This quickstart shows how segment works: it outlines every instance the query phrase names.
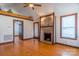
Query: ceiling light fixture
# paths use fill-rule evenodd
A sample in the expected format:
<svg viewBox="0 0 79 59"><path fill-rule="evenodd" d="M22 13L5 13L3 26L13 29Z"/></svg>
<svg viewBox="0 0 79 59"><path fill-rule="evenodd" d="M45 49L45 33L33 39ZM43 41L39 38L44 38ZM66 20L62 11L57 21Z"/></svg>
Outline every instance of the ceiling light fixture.
<svg viewBox="0 0 79 59"><path fill-rule="evenodd" d="M34 7L34 5L33 4L29 4L29 7Z"/></svg>

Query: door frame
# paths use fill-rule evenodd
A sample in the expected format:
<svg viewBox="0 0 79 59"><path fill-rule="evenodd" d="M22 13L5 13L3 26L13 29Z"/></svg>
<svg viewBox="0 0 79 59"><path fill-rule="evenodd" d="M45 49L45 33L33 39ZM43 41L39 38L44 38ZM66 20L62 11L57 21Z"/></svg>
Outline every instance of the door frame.
<svg viewBox="0 0 79 59"><path fill-rule="evenodd" d="M40 34L39 31L40 33L39 28L39 22L34 22L33 25L33 38L35 38L39 39L40 38ZM38 24L38 37L35 37L35 24Z"/></svg>
<svg viewBox="0 0 79 59"><path fill-rule="evenodd" d="M22 22L22 41L23 39L24 34L24 30L23 26L24 28L23 21L19 20L15 20L14 18L13 23L13 43L15 40L15 22L20 21L18 22Z"/></svg>

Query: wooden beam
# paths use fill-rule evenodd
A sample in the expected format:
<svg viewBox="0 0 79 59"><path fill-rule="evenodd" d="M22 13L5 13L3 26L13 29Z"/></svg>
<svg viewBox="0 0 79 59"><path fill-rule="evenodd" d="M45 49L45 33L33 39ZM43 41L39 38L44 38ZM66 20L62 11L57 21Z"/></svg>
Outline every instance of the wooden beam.
<svg viewBox="0 0 79 59"><path fill-rule="evenodd" d="M25 20L29 20L33 21L32 17L30 16L25 16L13 13L10 13L6 11L0 10L0 15L10 16L13 17L20 18Z"/></svg>
<svg viewBox="0 0 79 59"><path fill-rule="evenodd" d="M40 16L40 18L49 16L54 14L54 12L46 15L44 15Z"/></svg>

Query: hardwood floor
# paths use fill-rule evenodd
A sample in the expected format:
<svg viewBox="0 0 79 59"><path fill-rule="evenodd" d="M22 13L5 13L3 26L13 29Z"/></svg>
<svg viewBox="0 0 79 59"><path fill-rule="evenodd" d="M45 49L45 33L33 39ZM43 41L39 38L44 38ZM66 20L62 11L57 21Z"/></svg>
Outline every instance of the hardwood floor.
<svg viewBox="0 0 79 59"><path fill-rule="evenodd" d="M79 56L79 49L77 48L75 48L67 46L57 44L53 45L47 44L42 42L38 42L38 40L36 39L32 39L30 40L26 40L18 42L19 43L15 42L14 44L12 43L1 45L0 46L0 56L74 56L72 55L76 56Z"/></svg>

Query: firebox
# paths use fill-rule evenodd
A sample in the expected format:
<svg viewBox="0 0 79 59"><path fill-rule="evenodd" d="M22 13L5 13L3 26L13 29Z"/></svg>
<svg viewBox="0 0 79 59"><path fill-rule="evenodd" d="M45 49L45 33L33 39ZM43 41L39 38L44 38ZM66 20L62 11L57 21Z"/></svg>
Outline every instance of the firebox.
<svg viewBox="0 0 79 59"><path fill-rule="evenodd" d="M44 40L47 41L51 41L51 33L44 33Z"/></svg>

